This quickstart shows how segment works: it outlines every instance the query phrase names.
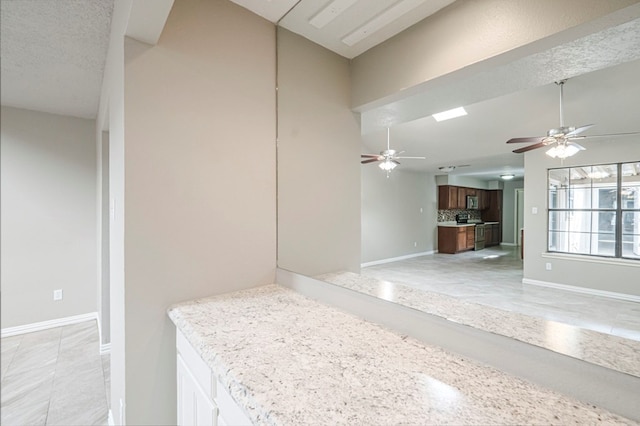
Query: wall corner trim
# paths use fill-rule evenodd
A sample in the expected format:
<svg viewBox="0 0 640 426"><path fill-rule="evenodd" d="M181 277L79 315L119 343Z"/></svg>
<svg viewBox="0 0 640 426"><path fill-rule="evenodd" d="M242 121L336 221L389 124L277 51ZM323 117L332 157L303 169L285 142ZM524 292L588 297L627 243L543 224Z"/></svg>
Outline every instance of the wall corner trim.
<svg viewBox="0 0 640 426"><path fill-rule="evenodd" d="M417 253L396 257L384 259L363 263L360 265L362 269L363 268L376 265L389 263L402 260L423 256L436 254L435 250L430 251Z"/></svg>
<svg viewBox="0 0 640 426"><path fill-rule="evenodd" d="M91 312L89 313L73 316L65 317L57 319L22 325L21 326L9 327L1 329L0 336L1 338L44 330L77 323L94 320L98 321L98 312Z"/></svg>
<svg viewBox="0 0 640 426"><path fill-rule="evenodd" d="M526 284L539 286L558 289L572 292L610 298L640 303L640 296L594 289L563 284L549 282L525 278L523 278L521 283Z"/></svg>

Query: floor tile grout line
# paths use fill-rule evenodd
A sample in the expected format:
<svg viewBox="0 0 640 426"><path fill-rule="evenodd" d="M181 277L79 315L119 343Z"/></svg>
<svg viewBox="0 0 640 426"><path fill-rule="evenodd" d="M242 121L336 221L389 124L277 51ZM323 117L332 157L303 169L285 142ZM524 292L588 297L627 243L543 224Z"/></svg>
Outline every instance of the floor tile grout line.
<svg viewBox="0 0 640 426"><path fill-rule="evenodd" d="M10 360L6 370L5 371L0 380L0 382L4 381L5 377L7 376L15 358L15 356L23 342L24 335L21 335L19 341L18 345L13 352Z"/></svg>
<svg viewBox="0 0 640 426"><path fill-rule="evenodd" d="M54 374L51 383L51 389L49 395L47 407L47 413L46 413L44 425L47 425L48 420L51 407L51 401L54 389L56 378L58 371L58 365L61 345L62 341L63 329L61 326L60 333L58 344L58 351L56 357L56 365L54 370Z"/></svg>

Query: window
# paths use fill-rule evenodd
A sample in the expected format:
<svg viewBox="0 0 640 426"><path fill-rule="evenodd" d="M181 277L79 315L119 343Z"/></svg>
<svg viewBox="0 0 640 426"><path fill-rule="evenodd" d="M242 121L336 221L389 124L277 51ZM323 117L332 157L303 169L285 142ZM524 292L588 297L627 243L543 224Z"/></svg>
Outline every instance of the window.
<svg viewBox="0 0 640 426"><path fill-rule="evenodd" d="M548 169L548 251L598 256L634 259L640 259L640 162L623 163L552 169Z"/></svg>

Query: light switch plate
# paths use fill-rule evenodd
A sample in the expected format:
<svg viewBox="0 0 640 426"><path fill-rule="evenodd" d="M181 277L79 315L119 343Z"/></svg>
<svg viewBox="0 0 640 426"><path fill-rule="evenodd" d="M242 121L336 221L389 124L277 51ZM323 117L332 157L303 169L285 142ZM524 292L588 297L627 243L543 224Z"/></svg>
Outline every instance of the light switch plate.
<svg viewBox="0 0 640 426"><path fill-rule="evenodd" d="M58 301L63 299L63 290L61 289L57 289L59 290L54 290L53 295L53 299L54 301Z"/></svg>

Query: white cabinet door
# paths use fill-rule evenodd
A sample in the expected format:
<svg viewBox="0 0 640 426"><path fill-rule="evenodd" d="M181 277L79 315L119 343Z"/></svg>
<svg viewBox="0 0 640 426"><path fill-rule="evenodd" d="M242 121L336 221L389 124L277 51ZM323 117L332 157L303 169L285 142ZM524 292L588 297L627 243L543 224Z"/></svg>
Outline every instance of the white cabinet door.
<svg viewBox="0 0 640 426"><path fill-rule="evenodd" d="M191 378L187 368L180 355L177 355L177 424L180 426L189 426L195 424L195 408L196 404L195 400L196 390L194 381Z"/></svg>
<svg viewBox="0 0 640 426"><path fill-rule="evenodd" d="M217 426L218 409L203 390L185 363L180 354L177 354L177 414L178 426Z"/></svg>

